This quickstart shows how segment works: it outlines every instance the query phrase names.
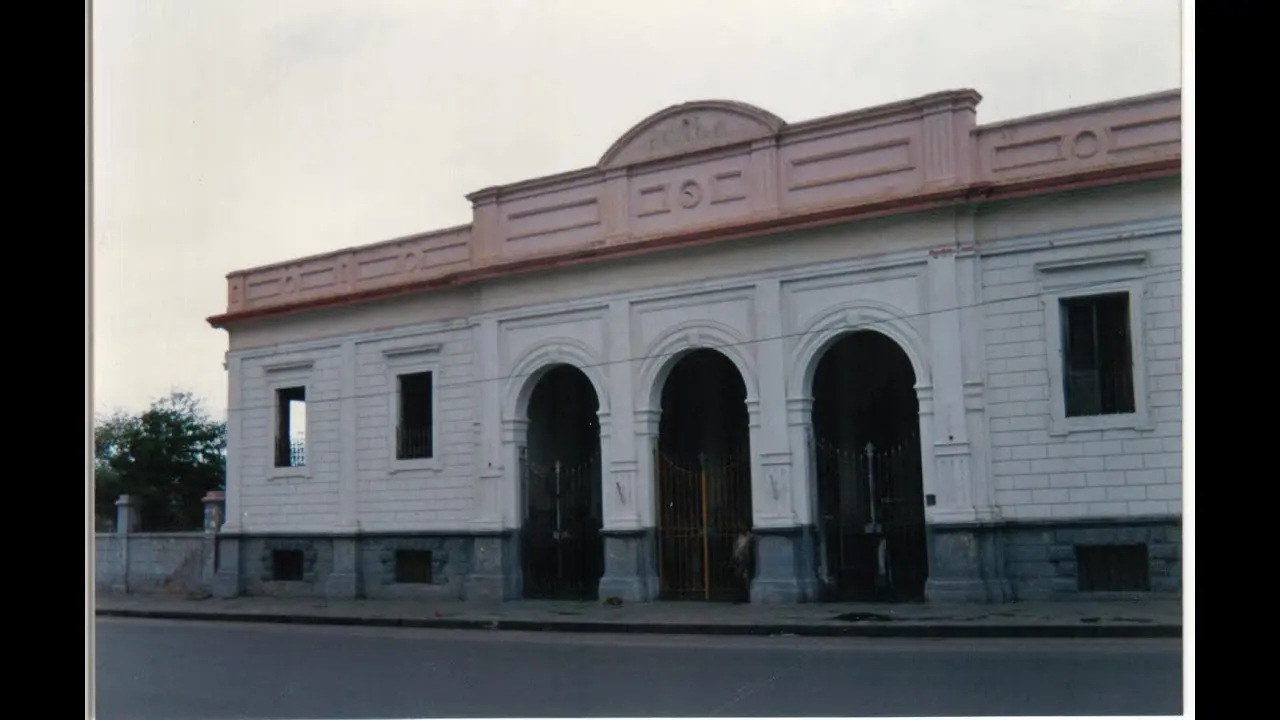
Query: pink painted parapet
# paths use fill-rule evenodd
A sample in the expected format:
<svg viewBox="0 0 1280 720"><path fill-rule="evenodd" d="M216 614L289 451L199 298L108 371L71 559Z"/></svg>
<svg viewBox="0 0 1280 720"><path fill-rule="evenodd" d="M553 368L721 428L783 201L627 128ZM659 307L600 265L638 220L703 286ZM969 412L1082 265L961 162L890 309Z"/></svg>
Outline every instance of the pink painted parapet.
<svg viewBox="0 0 1280 720"><path fill-rule="evenodd" d="M321 299L379 290L406 283L441 277L470 266L471 226L468 225L401 238L232 273L228 277L228 312L233 313L269 307L309 303Z"/></svg>
<svg viewBox="0 0 1280 720"><path fill-rule="evenodd" d="M994 183L1043 178L1070 173L1078 173L1118 165L1133 164L1181 157L1181 99L1179 90L1078 108L983 126L976 131L977 173L981 180Z"/></svg>
<svg viewBox="0 0 1280 720"><path fill-rule="evenodd" d="M638 123L605 152L595 167L478 191L468 196L473 205L473 224L230 274L227 313L209 320L218 326L250 317L366 299L607 256L647 252L677 245L936 206L940 203L970 202L1010 194L1024 194L1180 171L1181 96L1178 90L977 127L975 110L981 98L974 90L960 90L794 124L753 106L725 101L694 102L670 107Z"/></svg>

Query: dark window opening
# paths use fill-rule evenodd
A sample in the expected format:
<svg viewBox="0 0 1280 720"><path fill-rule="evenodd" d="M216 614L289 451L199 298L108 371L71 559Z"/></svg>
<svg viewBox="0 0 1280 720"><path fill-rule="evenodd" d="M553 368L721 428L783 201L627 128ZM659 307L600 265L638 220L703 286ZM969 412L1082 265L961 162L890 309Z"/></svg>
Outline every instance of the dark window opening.
<svg viewBox="0 0 1280 720"><path fill-rule="evenodd" d="M276 391L277 407L277 425L275 439L275 467L301 467L305 466L306 444L306 387L282 388Z"/></svg>
<svg viewBox="0 0 1280 720"><path fill-rule="evenodd" d="M434 457L433 436L433 380L431 372L421 372L398 376L399 394L398 423L396 430L396 459L426 459Z"/></svg>
<svg viewBox="0 0 1280 720"><path fill-rule="evenodd" d="M1135 412L1135 399L1133 379L1129 298L1128 293L1116 293L1082 298L1074 298L1061 301L1063 348L1065 409L1068 417L1126 414Z"/></svg>
<svg viewBox="0 0 1280 720"><path fill-rule="evenodd" d="M395 583L400 584L432 584L432 552L423 550L395 550Z"/></svg>
<svg viewBox="0 0 1280 720"><path fill-rule="evenodd" d="M1146 544L1076 546L1078 590L1082 592L1145 592L1150 590L1150 581L1148 551Z"/></svg>
<svg viewBox="0 0 1280 720"><path fill-rule="evenodd" d="M272 562L271 574L273 581L302 581L304 576L304 554L302 550L292 549L272 550L271 558Z"/></svg>

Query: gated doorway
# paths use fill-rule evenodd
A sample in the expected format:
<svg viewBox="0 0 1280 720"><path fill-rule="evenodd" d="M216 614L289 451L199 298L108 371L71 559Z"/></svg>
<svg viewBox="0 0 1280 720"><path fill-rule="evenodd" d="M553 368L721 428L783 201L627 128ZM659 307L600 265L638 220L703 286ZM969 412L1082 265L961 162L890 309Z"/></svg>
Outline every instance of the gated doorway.
<svg viewBox="0 0 1280 720"><path fill-rule="evenodd" d="M736 366L724 355L712 349L699 349L682 356L672 368L662 388L662 408L655 462L658 497L658 564L661 599L744 602L749 599L750 565L734 565L733 556L735 540L751 531L752 519L749 431L745 383Z"/></svg>
<svg viewBox="0 0 1280 720"><path fill-rule="evenodd" d="M590 381L582 371L569 365L558 365L545 372L535 386L529 400L526 445L520 449L520 473L524 502L521 544L524 597L531 599L595 599L603 569L600 431L598 415L598 398Z"/></svg>
<svg viewBox="0 0 1280 720"><path fill-rule="evenodd" d="M815 370L813 384L813 453L818 506L819 566L825 600L922 601L927 573L927 559L918 402L911 360L894 340L874 331L857 331L844 336L826 351Z"/></svg>

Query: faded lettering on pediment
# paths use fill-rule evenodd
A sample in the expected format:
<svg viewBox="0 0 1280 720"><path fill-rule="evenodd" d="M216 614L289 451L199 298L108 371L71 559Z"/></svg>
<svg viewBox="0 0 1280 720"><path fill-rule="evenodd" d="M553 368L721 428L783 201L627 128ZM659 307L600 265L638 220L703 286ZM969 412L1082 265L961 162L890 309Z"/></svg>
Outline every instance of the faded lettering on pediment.
<svg viewBox="0 0 1280 720"><path fill-rule="evenodd" d="M754 117L746 113L713 107L689 109L658 116L637 127L605 155L601 164L607 166L626 165L649 160L669 157L770 136L776 133L777 128L767 120Z"/></svg>
<svg viewBox="0 0 1280 720"><path fill-rule="evenodd" d="M675 119L654 130L648 137L647 149L650 154L662 155L685 151L691 148L726 140L731 136L726 118L705 118L700 113L684 117Z"/></svg>

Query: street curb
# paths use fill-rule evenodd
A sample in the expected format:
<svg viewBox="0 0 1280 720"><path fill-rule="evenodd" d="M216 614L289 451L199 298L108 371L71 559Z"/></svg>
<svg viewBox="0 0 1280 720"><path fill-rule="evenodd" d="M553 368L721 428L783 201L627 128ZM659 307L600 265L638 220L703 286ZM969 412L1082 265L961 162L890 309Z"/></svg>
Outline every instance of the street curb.
<svg viewBox="0 0 1280 720"><path fill-rule="evenodd" d="M823 624L703 625L680 623L618 622L551 620L489 620L437 618L381 618L321 615L117 609L97 609L94 614L100 617L327 626L391 627L462 630L670 635L846 637L852 638L1067 639L1182 639L1181 625L1015 625L867 624L827 625Z"/></svg>

